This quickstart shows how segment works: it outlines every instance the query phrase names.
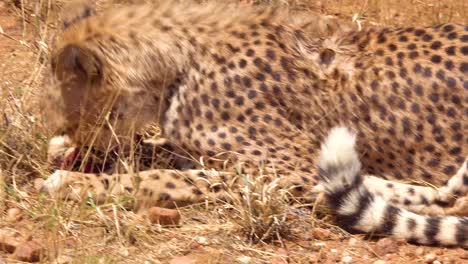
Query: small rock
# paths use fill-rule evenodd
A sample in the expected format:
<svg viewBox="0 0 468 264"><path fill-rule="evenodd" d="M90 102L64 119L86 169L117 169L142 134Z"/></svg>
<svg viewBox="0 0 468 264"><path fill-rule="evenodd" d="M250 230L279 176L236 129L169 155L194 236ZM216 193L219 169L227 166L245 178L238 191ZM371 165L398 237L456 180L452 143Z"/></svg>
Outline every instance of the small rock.
<svg viewBox="0 0 468 264"><path fill-rule="evenodd" d="M343 256L341 260L341 262L346 263L351 263L352 261L352 257L348 255L344 256Z"/></svg>
<svg viewBox="0 0 468 264"><path fill-rule="evenodd" d="M319 251L323 249L326 245L326 243L322 242L315 242L317 243L313 243L312 246L312 250L317 251Z"/></svg>
<svg viewBox="0 0 468 264"><path fill-rule="evenodd" d="M151 223L155 224L159 224L162 226L174 226L179 224L181 216L177 210L163 208L157 207L153 207L149 209L148 213L148 217Z"/></svg>
<svg viewBox="0 0 468 264"><path fill-rule="evenodd" d="M18 246L15 251L13 255L15 259L22 261L29 262L38 262L41 258L42 254L44 253L44 249L40 244L35 241L26 241Z"/></svg>
<svg viewBox="0 0 468 264"><path fill-rule="evenodd" d="M331 231L326 229L320 228L314 228L312 231L312 236L317 239L322 240L329 238L331 234Z"/></svg>
<svg viewBox="0 0 468 264"><path fill-rule="evenodd" d="M124 257L128 257L129 255L129 250L127 248L123 248L123 249L119 251L119 254Z"/></svg>
<svg viewBox="0 0 468 264"><path fill-rule="evenodd" d="M374 264L385 264L387 263L383 260L378 260L374 262L372 263Z"/></svg>
<svg viewBox="0 0 468 264"><path fill-rule="evenodd" d="M193 250L200 250L204 248L205 245L206 247L209 243L208 244L208 239L205 237L197 237L195 240L190 243L190 248Z"/></svg>
<svg viewBox="0 0 468 264"><path fill-rule="evenodd" d="M246 264L250 263L252 259L251 257L247 256L240 256L242 257L238 257L237 260L238 261L241 263Z"/></svg>
<svg viewBox="0 0 468 264"><path fill-rule="evenodd" d="M436 255L432 253L425 255L424 258L425 263L433 263L436 259Z"/></svg>
<svg viewBox="0 0 468 264"><path fill-rule="evenodd" d="M178 257L174 257L174 258L170 260L169 264L196 264L197 260L189 256L182 256Z"/></svg>
<svg viewBox="0 0 468 264"><path fill-rule="evenodd" d="M7 229L1 229L0 232L0 250L1 250L8 253L13 253L20 244L24 239L22 237L20 233L13 230Z"/></svg>
<svg viewBox="0 0 468 264"><path fill-rule="evenodd" d="M332 253L336 253L339 251L336 249L330 249L330 252Z"/></svg>
<svg viewBox="0 0 468 264"><path fill-rule="evenodd" d="M196 241L192 241L194 242L190 243L190 245L189 245L191 250L199 250L203 249L203 245L196 242Z"/></svg>
<svg viewBox="0 0 468 264"><path fill-rule="evenodd" d="M440 261L436 260L431 263L433 264L442 264Z"/></svg>
<svg viewBox="0 0 468 264"><path fill-rule="evenodd" d="M391 253L395 253L398 252L399 246L398 247L398 242L393 238L381 238L376 244L374 248L374 251L380 256L384 256Z"/></svg>
<svg viewBox="0 0 468 264"><path fill-rule="evenodd" d="M348 242L348 246L352 247L356 246L357 242L357 239L353 237L351 238L350 238Z"/></svg>
<svg viewBox="0 0 468 264"><path fill-rule="evenodd" d="M415 254L418 256L422 256L424 253L424 248L420 247L415 250Z"/></svg>
<svg viewBox="0 0 468 264"><path fill-rule="evenodd" d="M6 215L5 220L8 222L13 223L21 220L23 216L22 211L18 208L15 207L13 208L8 209Z"/></svg>
<svg viewBox="0 0 468 264"><path fill-rule="evenodd" d="M208 239L205 237L197 237L195 241L197 241L195 242L201 245L208 245Z"/></svg>

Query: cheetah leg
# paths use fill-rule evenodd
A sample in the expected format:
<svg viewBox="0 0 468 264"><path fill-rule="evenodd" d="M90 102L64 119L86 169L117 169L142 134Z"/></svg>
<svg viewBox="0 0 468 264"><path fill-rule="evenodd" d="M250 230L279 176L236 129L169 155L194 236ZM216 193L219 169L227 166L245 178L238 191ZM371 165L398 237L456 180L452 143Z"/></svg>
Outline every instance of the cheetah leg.
<svg viewBox="0 0 468 264"><path fill-rule="evenodd" d="M468 156L464 162L460 169L457 171L456 175L451 178L446 185L439 189L440 200L444 201L449 202L456 198L454 205L446 210L447 214L455 214L459 215L468 216Z"/></svg>
<svg viewBox="0 0 468 264"><path fill-rule="evenodd" d="M449 181L446 185L440 188L435 188L427 186L422 186L400 183L386 180L370 175L366 175L364 179L364 184L373 194L378 195L395 205L400 205L409 210L414 212L435 215L447 214L448 215L468 215L468 197L462 197L467 195L468 187L468 170L467 168L468 158L455 175ZM452 203L454 205L449 207Z"/></svg>
<svg viewBox="0 0 468 264"><path fill-rule="evenodd" d="M447 184L439 189L440 199L443 201L449 202L454 199L468 195L468 156L461 167L457 172L447 183Z"/></svg>
<svg viewBox="0 0 468 264"><path fill-rule="evenodd" d="M208 198L228 200L229 198L228 188L230 184L234 184L236 177L229 173L203 170L189 170L185 171L175 170L156 169L136 173L116 174L111 175L107 174L95 174L75 172L60 170L55 171L45 182L42 191L48 193L53 197L59 199L70 199L79 201L86 197L90 196L94 199L96 203L102 203L108 201L112 198L125 196L135 198L139 208L143 208L151 206L160 206L169 207L178 204L193 203L202 201Z"/></svg>
<svg viewBox="0 0 468 264"><path fill-rule="evenodd" d="M363 183L369 191L373 194L381 197L388 202L402 207L413 212L434 215L441 215L445 214L444 208L437 203L439 200L439 193L437 189L431 187L408 184L385 180L372 175L365 175Z"/></svg>

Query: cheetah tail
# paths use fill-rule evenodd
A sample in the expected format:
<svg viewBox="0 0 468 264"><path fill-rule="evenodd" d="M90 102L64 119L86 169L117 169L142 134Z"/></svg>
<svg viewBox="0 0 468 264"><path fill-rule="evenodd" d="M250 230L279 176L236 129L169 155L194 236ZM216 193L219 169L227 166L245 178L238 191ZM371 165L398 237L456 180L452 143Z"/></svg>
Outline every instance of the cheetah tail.
<svg viewBox="0 0 468 264"><path fill-rule="evenodd" d="M331 130L321 148L321 155L318 166L322 183L325 189L325 195L328 203L336 216L339 226L351 232L357 232L376 233L398 237L414 243L424 244L468 247L468 218L449 216L428 216L415 214L405 209L396 207L379 196L372 194L363 183L363 179L360 174L361 166L355 147L357 136L346 127L336 127Z"/></svg>

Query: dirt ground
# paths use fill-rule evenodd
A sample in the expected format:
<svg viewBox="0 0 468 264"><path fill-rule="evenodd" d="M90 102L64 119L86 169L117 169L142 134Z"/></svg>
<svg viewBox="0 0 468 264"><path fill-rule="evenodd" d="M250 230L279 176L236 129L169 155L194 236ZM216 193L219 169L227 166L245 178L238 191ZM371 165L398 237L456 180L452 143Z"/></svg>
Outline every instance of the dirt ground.
<svg viewBox="0 0 468 264"><path fill-rule="evenodd" d="M26 251L36 247L40 249L40 262L51 263L288 263L468 263L468 251L457 248L441 248L412 245L398 240L347 234L335 226L328 216L297 206L282 205L281 210L253 216L244 208L223 204L201 204L178 208L183 220L178 227L166 228L148 223L144 216L125 210L118 202L97 206L85 201L81 203L68 203L56 201L38 193L37 186L50 172L46 162L46 147L50 132L42 122L38 103L42 88L47 84L43 81L47 66L47 56L56 28L58 8L66 0L1 0L0 5L0 217L0 263L21 263L21 252L11 253L7 243L27 244ZM241 1L247 4L289 4L291 8L305 12L318 12L326 14L335 14L349 21L353 19L364 27L371 25L406 26L419 24L430 25L446 22L468 23L468 2L457 0L335 0L323 1L280 0L276 1ZM263 222L272 223L271 219L280 223L274 226L272 239L255 243L248 239L262 227ZM104 8L109 1L95 1ZM269 210L276 205L269 204Z"/></svg>

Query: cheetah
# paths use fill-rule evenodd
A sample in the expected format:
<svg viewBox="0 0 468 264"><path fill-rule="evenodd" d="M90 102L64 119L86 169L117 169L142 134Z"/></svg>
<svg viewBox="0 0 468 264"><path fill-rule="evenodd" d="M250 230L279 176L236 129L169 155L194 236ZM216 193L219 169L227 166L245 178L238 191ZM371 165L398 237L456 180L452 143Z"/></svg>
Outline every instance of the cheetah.
<svg viewBox="0 0 468 264"><path fill-rule="evenodd" d="M73 144L104 149L124 149L134 145L136 136L148 123L157 123L176 155L193 157L199 167L188 169L153 169L122 173L85 173L57 170L45 181L44 190L55 197L78 196L91 192L98 201L110 195L130 194L146 205L201 201L211 198L226 198L228 187L237 187L244 172L255 175L276 175L279 179L278 186L296 197L308 197L323 192L340 225L348 230L397 236L416 243L467 246L468 218L459 216L448 216L444 206L454 199L463 199L468 189L466 130L468 75L468 26L452 24L415 28L352 30L316 36L291 20L286 12L273 8L238 8L234 5L181 3L177 1L163 1L157 5L136 5L112 8L100 14L87 14L67 24L51 55L51 82L47 91L48 119L64 131Z"/></svg>

